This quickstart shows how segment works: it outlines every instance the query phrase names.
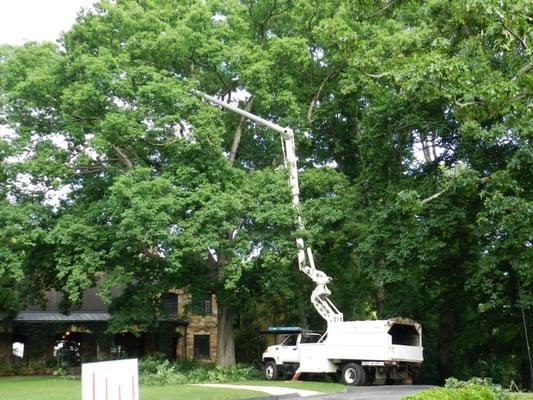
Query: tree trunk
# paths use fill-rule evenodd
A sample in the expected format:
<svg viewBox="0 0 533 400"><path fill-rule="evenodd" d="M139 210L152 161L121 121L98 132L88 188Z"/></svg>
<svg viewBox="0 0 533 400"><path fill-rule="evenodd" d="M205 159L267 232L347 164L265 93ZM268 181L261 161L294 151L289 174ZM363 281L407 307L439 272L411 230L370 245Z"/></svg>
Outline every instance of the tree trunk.
<svg viewBox="0 0 533 400"><path fill-rule="evenodd" d="M440 366L439 370L441 379L443 380L453 375L452 345L453 335L456 331L457 323L454 311L450 305L452 302L445 302L441 311L441 315L439 327L439 356Z"/></svg>
<svg viewBox="0 0 533 400"><path fill-rule="evenodd" d="M298 314L301 328L308 329L308 323L304 305L303 301L299 301L298 304Z"/></svg>
<svg viewBox="0 0 533 400"><path fill-rule="evenodd" d="M384 280L383 276L384 276L385 263L383 257L380 257L378 264L379 271L378 280L376 284L377 293L376 294L376 311L378 319L383 318L385 302L385 287Z"/></svg>
<svg viewBox="0 0 533 400"><path fill-rule="evenodd" d="M233 312L227 305L219 303L218 308L217 322L218 326L217 342L216 365L223 367L230 367L235 365L235 348L233 322Z"/></svg>

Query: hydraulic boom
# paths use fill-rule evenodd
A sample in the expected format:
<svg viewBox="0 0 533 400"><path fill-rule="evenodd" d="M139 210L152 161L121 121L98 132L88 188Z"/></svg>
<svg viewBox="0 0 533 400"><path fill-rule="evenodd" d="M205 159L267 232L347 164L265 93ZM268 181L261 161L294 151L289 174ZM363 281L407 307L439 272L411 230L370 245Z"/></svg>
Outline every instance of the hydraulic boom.
<svg viewBox="0 0 533 400"><path fill-rule="evenodd" d="M296 151L293 130L288 127L283 127L259 117L253 114L221 100L217 98L198 91L194 91L195 94L210 102L267 127L279 133L282 139L282 147L285 164L289 174L289 185L291 190L292 202L295 214L295 222L298 230L302 232L305 228L300 209L299 186ZM303 238L297 238L296 242L298 253L298 263L299 269L312 279L316 286L311 296L311 302L319 314L326 320L328 324L333 323L343 322L343 315L337 308L329 298L331 292L326 286L332 279L322 271L316 268L310 247L305 247Z"/></svg>

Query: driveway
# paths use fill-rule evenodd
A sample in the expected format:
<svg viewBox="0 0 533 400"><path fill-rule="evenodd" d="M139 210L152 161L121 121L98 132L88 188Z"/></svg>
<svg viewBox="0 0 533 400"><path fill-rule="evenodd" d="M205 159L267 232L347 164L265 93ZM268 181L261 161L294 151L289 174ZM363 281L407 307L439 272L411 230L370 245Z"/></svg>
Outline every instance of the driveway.
<svg viewBox="0 0 533 400"><path fill-rule="evenodd" d="M320 394L320 395L305 397L309 400L313 399L330 400L400 400L402 397L410 395L420 391L432 388L432 386L408 385L404 385L400 386L379 386L357 387L348 387L345 392L339 393ZM283 397L283 400L292 400L299 399L300 397L293 396L295 397Z"/></svg>
<svg viewBox="0 0 533 400"><path fill-rule="evenodd" d="M346 391L339 393L320 393L315 391L284 387L220 384L198 384L201 386L225 388L245 389L265 392L265 397L254 398L249 400L295 400L304 398L307 400L315 399L326 400L399 400L403 397L420 391L429 389L433 386L416 386L412 385L392 386L347 387Z"/></svg>

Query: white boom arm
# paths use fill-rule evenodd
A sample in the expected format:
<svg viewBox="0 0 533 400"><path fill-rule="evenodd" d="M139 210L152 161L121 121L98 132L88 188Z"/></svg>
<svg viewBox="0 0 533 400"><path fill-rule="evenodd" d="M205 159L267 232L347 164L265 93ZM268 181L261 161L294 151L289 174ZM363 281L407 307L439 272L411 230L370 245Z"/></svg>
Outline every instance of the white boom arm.
<svg viewBox="0 0 533 400"><path fill-rule="evenodd" d="M283 153L286 165L289 175L289 184L292 196L292 202L295 213L295 220L298 230L303 231L305 228L300 210L299 189L297 162L293 130L287 127L280 126L214 97L198 91L193 92L205 100L218 105L226 109L267 127L281 134L283 146ZM298 261L299 269L311 278L315 282L316 286L311 296L311 302L317 311L328 323L343 322L343 315L337 308L329 298L331 292L326 286L332 279L323 272L316 269L313 258L311 248L305 247L303 238L297 238L296 241L298 252Z"/></svg>

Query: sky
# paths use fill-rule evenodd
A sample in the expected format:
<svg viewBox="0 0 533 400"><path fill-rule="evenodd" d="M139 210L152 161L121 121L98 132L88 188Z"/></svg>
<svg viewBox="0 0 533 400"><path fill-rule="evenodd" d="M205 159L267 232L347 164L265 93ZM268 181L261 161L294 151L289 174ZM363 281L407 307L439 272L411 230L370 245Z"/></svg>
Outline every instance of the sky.
<svg viewBox="0 0 533 400"><path fill-rule="evenodd" d="M20 45L27 41L54 41L58 39L62 31L67 31L75 21L78 11L83 7L90 7L97 0L0 0L0 44L7 44Z"/></svg>

